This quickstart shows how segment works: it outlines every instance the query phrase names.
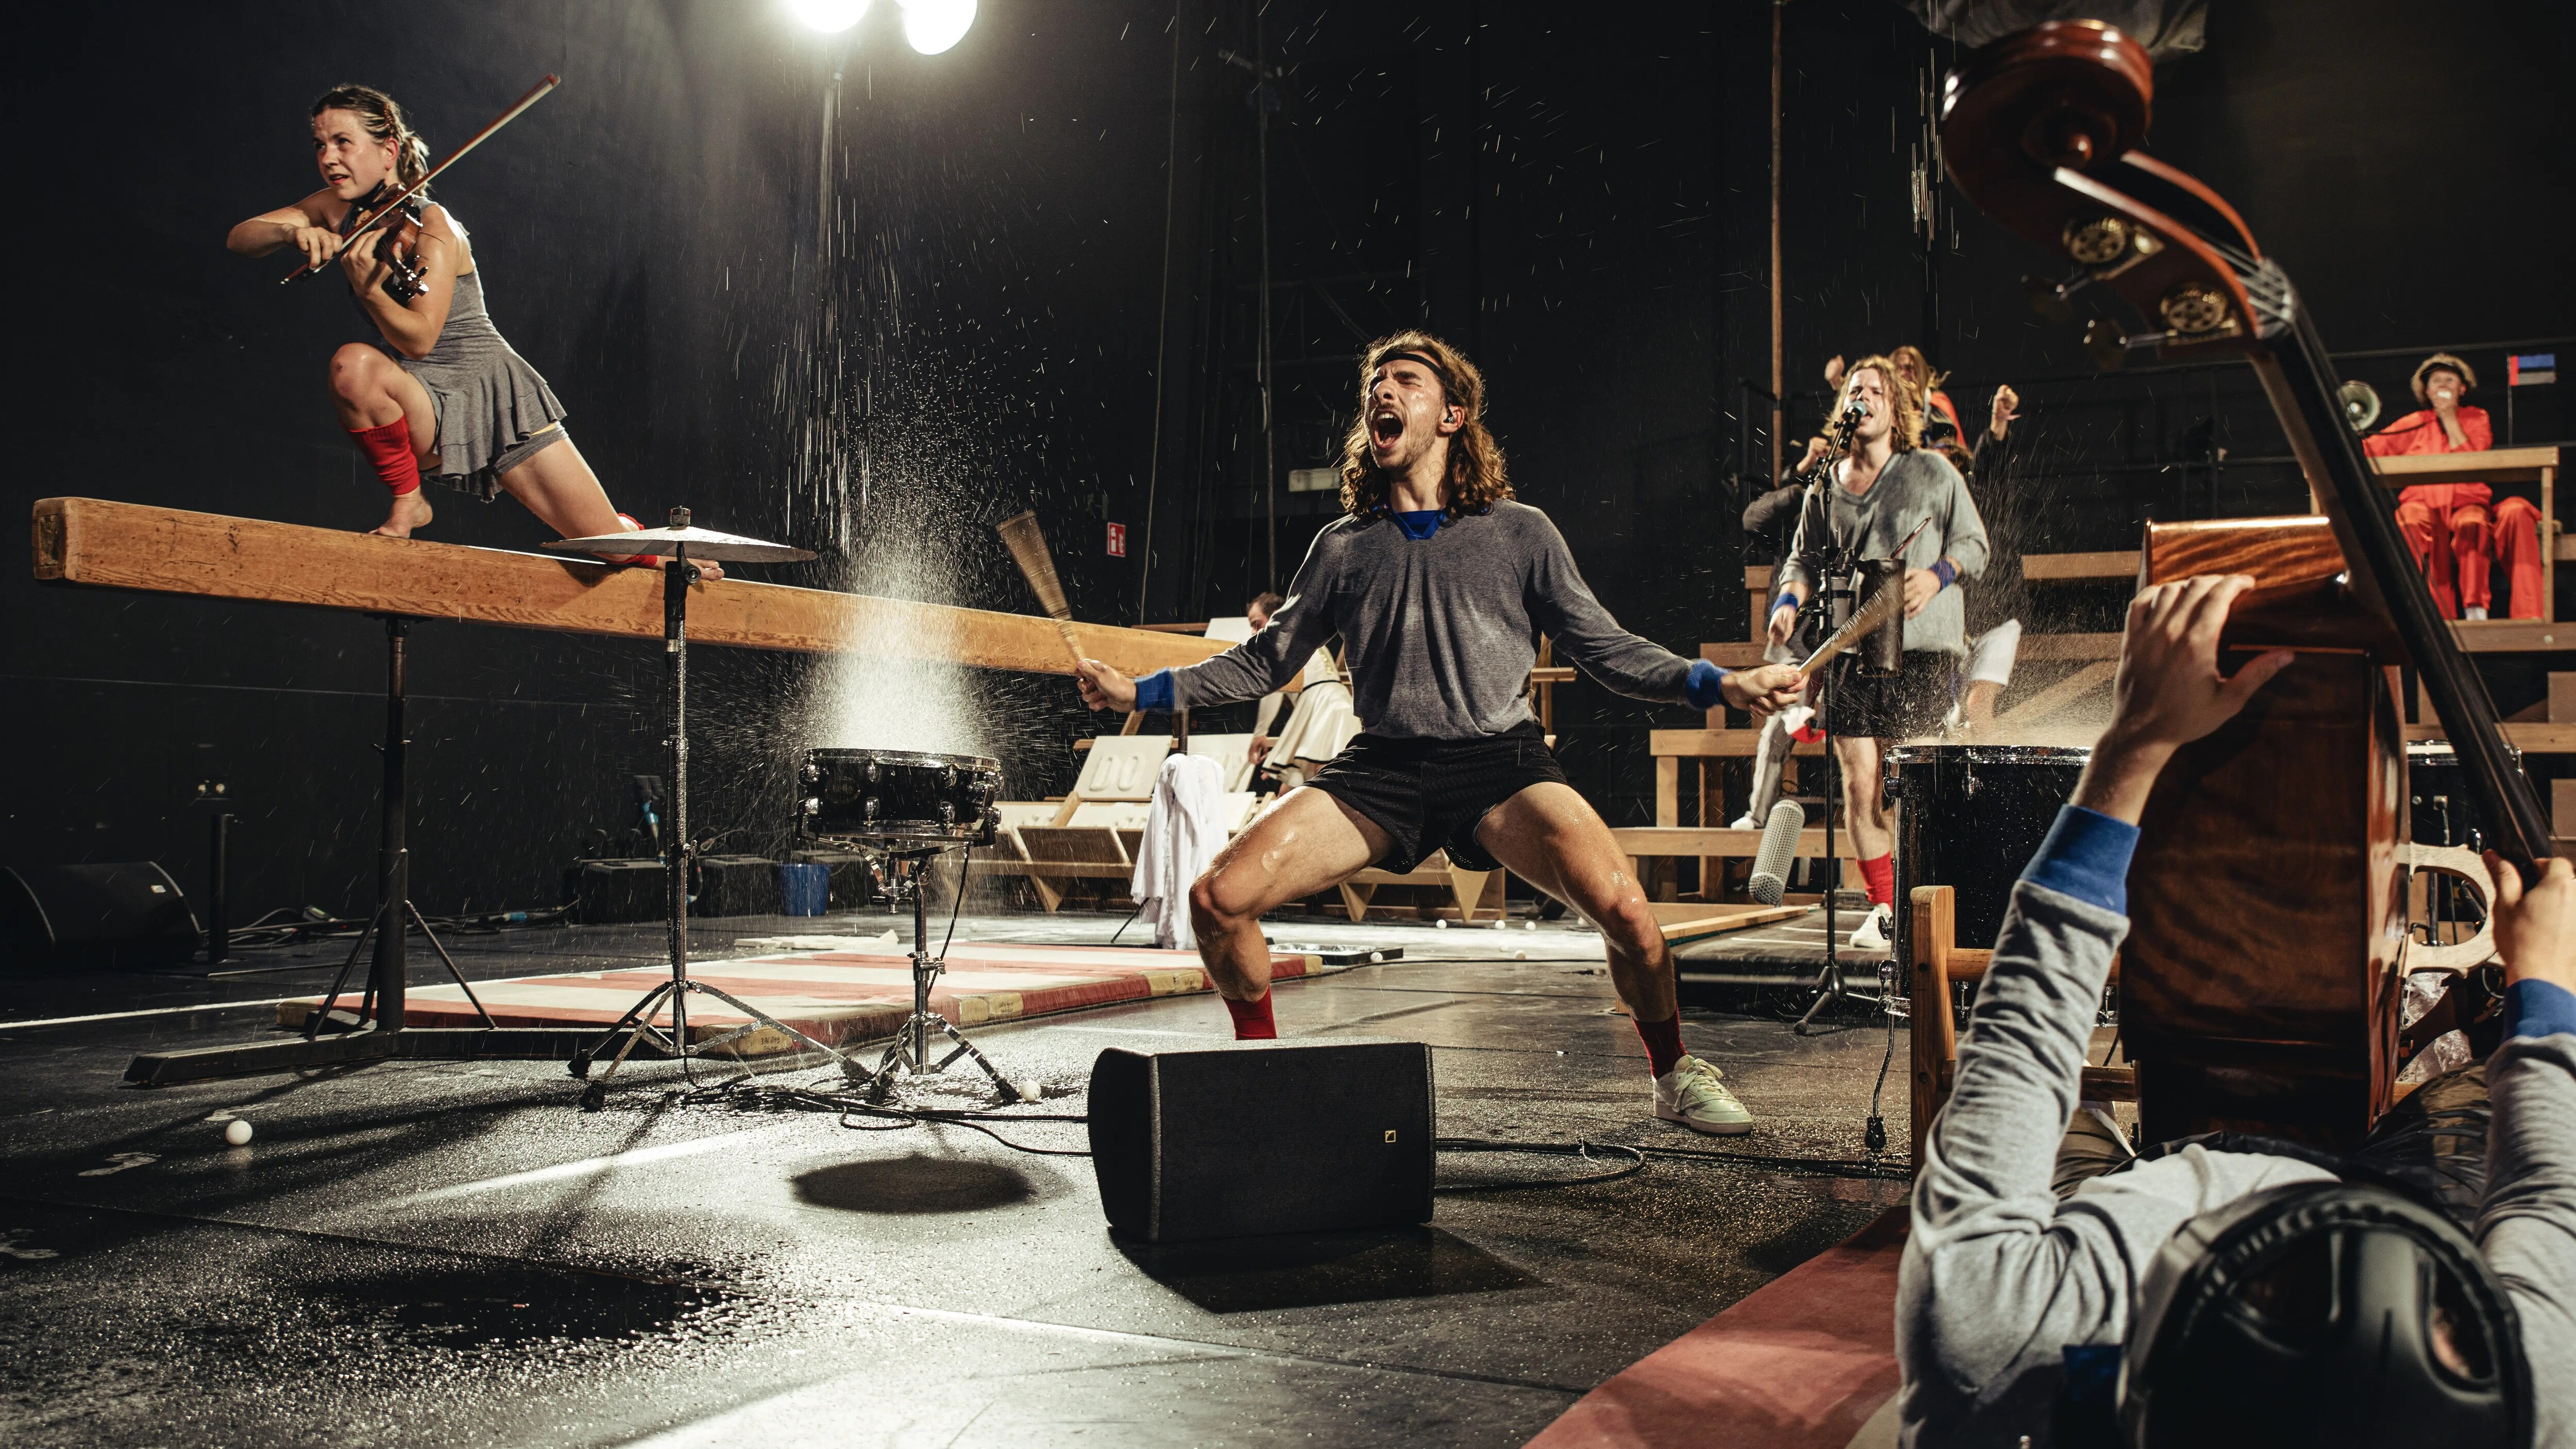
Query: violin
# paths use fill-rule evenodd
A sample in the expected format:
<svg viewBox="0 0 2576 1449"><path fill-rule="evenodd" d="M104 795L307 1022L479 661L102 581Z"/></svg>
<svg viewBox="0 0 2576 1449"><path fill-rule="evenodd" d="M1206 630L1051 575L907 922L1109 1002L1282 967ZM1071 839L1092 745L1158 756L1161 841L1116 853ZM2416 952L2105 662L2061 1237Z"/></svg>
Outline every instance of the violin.
<svg viewBox="0 0 2576 1449"><path fill-rule="evenodd" d="M2103 295L2144 324L2141 332L2098 317L2085 336L2098 365L2115 365L2134 349L2175 360L2239 357L2254 370L2309 484L2313 515L2147 525L2141 586L2203 573L2243 572L2258 582L2235 602L2220 647L2231 667L2271 648L2289 648L2297 658L2224 727L2180 750L2155 782L2128 880L2133 927L2122 952L2119 1016L2148 1141L2234 1129L2350 1149L2394 1102L2403 978L2410 968L2404 904L2412 865L2400 666L2412 664L2432 702L2499 854L2532 883L2552 853L2547 813L2503 736L2492 698L2432 600L2394 521L2392 505L2343 418L2338 379L2309 308L2233 207L2205 183L2145 153L2154 81L2145 50L2113 27L2090 20L2052 22L2003 38L1969 56L1945 81L1940 145L1951 177L1974 204L2069 268L2062 282L2027 281L2044 316L2069 317L2078 294Z"/></svg>
<svg viewBox="0 0 2576 1449"><path fill-rule="evenodd" d="M420 255L420 241L425 205L418 197L419 187L412 188L392 203L377 205L387 185L382 181L369 195L347 209L339 228L344 247L367 231L380 230L384 233L376 248L375 259L386 269L379 287L400 306L424 294L426 286Z"/></svg>

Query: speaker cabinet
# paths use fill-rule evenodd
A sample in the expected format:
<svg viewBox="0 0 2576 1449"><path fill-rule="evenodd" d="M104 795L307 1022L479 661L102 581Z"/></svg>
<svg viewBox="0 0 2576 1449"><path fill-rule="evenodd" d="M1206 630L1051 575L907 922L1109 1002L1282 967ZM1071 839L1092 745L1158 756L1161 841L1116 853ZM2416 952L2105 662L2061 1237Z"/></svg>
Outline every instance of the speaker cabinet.
<svg viewBox="0 0 2576 1449"><path fill-rule="evenodd" d="M1430 1048L1419 1042L1350 1040L1325 1043L1267 1041L1164 1051L1106 1050L1095 1063L1089 1090L1089 1131L1095 1169L1110 1228L1123 1235L1155 1243L1419 1224L1433 1216L1435 1112Z"/></svg>
<svg viewBox="0 0 2576 1449"><path fill-rule="evenodd" d="M200 929L178 884L155 862L0 868L0 959L22 968L166 965L185 960L200 943Z"/></svg>
<svg viewBox="0 0 2576 1449"><path fill-rule="evenodd" d="M777 863L762 855L704 855L695 860L691 914L700 917L716 917L780 914L784 905Z"/></svg>
<svg viewBox="0 0 2576 1449"><path fill-rule="evenodd" d="M665 865L657 857L579 860L566 872L565 895L571 905L571 919L582 924L639 923L667 918Z"/></svg>

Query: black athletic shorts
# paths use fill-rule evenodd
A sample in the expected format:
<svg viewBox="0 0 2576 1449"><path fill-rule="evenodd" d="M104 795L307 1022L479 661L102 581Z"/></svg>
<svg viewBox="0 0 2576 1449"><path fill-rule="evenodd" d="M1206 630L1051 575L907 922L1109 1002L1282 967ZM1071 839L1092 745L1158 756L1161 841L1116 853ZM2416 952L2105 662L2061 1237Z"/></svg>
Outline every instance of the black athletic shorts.
<svg viewBox="0 0 2576 1449"><path fill-rule="evenodd" d="M1901 657L1901 668L1895 675L1875 676L1861 672L1857 654L1845 654L1833 661L1824 710L1826 727L1835 736L1899 739L1938 732L1954 701L1962 661L1955 655L1931 651L1906 651Z"/></svg>
<svg viewBox="0 0 2576 1449"><path fill-rule="evenodd" d="M1385 830L1394 843L1378 866L1397 873L1409 871L1434 852L1445 850L1452 863L1466 870L1493 870L1500 866L1476 844L1475 831L1488 810L1527 787L1541 782L1569 783L1536 721L1527 721L1499 735L1478 740L1444 741L1358 735L1308 782Z"/></svg>

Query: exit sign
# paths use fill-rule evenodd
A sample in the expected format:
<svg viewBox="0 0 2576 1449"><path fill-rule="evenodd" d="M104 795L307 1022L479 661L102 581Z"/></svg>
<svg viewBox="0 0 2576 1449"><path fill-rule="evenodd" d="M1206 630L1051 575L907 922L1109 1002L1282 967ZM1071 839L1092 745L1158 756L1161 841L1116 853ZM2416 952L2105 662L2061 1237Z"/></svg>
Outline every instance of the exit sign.
<svg viewBox="0 0 2576 1449"><path fill-rule="evenodd" d="M1122 558L1126 556L1126 529L1123 524L1112 522L1106 525L1106 551L1109 556Z"/></svg>

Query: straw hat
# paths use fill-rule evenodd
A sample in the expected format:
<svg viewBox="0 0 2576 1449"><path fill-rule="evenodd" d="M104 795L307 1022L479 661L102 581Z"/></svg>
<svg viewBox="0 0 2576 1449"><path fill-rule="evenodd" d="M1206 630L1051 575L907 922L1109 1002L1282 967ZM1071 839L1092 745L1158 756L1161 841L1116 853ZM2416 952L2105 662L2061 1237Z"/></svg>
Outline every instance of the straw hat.
<svg viewBox="0 0 2576 1449"><path fill-rule="evenodd" d="M2415 370L2411 380L2413 394L2419 404L2429 404L2425 380L2427 373L2438 368L2448 368L2458 374L2462 381L2461 394L2463 398L2477 387L2478 379L2474 370L2461 358L2449 353L2436 353L2424 360Z"/></svg>

